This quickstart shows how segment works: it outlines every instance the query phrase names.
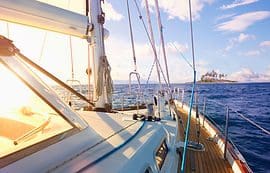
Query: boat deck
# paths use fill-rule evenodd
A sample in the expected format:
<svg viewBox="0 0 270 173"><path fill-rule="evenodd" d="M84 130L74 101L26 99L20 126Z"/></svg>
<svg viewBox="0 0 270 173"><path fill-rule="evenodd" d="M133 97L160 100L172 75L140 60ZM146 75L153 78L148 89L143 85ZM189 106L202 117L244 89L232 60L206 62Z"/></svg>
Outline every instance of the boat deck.
<svg viewBox="0 0 270 173"><path fill-rule="evenodd" d="M211 140L210 136L206 130L206 129L201 126L200 129L200 143L204 144L205 150L206 151L194 151L188 150L187 155L186 165L185 172L204 173L231 173L233 172L231 166L227 160L224 160L223 155L218 146L213 140ZM190 127L189 140L193 141L197 141L196 128L196 120L192 118L191 120ZM186 126L187 116L187 112L184 112L184 110L178 108L181 118L183 121L184 126ZM183 129L181 126L180 131L181 136L184 136ZM179 169L181 166L179 162L179 164Z"/></svg>

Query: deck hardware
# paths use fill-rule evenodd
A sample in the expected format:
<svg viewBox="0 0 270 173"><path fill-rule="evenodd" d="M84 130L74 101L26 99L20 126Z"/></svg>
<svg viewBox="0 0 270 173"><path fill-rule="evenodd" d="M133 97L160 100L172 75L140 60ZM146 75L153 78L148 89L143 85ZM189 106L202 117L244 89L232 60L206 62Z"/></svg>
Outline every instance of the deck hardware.
<svg viewBox="0 0 270 173"><path fill-rule="evenodd" d="M181 100L182 104L182 108L183 108L184 102L184 98L185 90L183 88L182 93L182 102Z"/></svg>
<svg viewBox="0 0 270 173"><path fill-rule="evenodd" d="M206 98L204 96L203 109L203 118L202 127L204 127L204 123L206 114Z"/></svg>
<svg viewBox="0 0 270 173"><path fill-rule="evenodd" d="M227 105L226 110L226 117L225 132L225 138L224 153L224 159L226 159L227 146L228 138L228 130L229 116L229 108Z"/></svg>
<svg viewBox="0 0 270 173"><path fill-rule="evenodd" d="M187 147L188 150L195 151L205 151L205 148L203 144L202 143L198 143L193 141L189 141ZM176 143L176 152L182 151L184 146L184 142L182 141L178 141L180 142Z"/></svg>
<svg viewBox="0 0 270 173"><path fill-rule="evenodd" d="M200 141L200 122L199 113L199 109L198 104L199 106L198 96L199 98L198 93L198 92L196 89L195 94L195 104L196 118L196 130L197 142L199 145Z"/></svg>

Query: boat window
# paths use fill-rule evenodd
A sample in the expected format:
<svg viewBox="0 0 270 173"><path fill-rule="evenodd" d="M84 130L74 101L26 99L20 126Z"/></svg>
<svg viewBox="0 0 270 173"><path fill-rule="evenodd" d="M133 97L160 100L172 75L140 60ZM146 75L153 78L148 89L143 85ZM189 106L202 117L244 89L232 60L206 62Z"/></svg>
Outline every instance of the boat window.
<svg viewBox="0 0 270 173"><path fill-rule="evenodd" d="M161 169L166 158L166 156L168 152L168 148L165 140L164 140L158 149L156 153L155 158L158 168L161 170Z"/></svg>
<svg viewBox="0 0 270 173"><path fill-rule="evenodd" d="M150 167L148 167L145 171L144 173L152 173L152 171Z"/></svg>
<svg viewBox="0 0 270 173"><path fill-rule="evenodd" d="M10 154L23 149L50 138L72 129L72 126L55 111L42 99L36 94L11 72L4 66L0 63L0 159Z"/></svg>

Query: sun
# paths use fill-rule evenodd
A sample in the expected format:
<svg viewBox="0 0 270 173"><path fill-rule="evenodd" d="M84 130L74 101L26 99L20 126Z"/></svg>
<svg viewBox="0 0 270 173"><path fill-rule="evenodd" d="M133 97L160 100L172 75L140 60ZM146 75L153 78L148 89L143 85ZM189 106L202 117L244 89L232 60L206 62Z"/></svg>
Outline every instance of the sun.
<svg viewBox="0 0 270 173"><path fill-rule="evenodd" d="M1 82L0 89L0 96L1 94L0 101L0 109L1 113L0 116L5 112L18 111L18 108L20 108L29 103L31 96L31 92L20 80L16 78L14 74L7 69L1 64L0 67L0 84Z"/></svg>

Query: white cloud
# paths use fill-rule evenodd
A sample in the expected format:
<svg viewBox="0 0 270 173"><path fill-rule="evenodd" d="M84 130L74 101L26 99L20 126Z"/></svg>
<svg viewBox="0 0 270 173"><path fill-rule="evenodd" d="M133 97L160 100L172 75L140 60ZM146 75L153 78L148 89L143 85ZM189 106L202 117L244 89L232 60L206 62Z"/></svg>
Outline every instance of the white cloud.
<svg viewBox="0 0 270 173"><path fill-rule="evenodd" d="M242 68L241 70L231 74L228 77L228 79L237 81L242 82L261 82L270 81L270 76L269 72L267 75L267 70L264 74L260 74L253 71L249 68Z"/></svg>
<svg viewBox="0 0 270 173"><path fill-rule="evenodd" d="M262 53L258 50L251 50L246 52L242 55L249 56L257 56L261 54Z"/></svg>
<svg viewBox="0 0 270 173"><path fill-rule="evenodd" d="M239 44L246 41L250 40L254 40L256 38L255 36L250 34L240 33L239 36L232 38L229 40L229 43L225 49L225 51L229 51L230 50L238 44Z"/></svg>
<svg viewBox="0 0 270 173"><path fill-rule="evenodd" d="M220 16L216 18L216 21L223 20L229 18L230 18L236 15L237 14L234 13L230 14L225 14Z"/></svg>
<svg viewBox="0 0 270 173"><path fill-rule="evenodd" d="M260 43L260 46L263 47L270 47L270 41L264 41Z"/></svg>
<svg viewBox="0 0 270 173"><path fill-rule="evenodd" d="M230 42L226 47L224 50L226 52L230 51L234 46L234 43L232 42Z"/></svg>
<svg viewBox="0 0 270 173"><path fill-rule="evenodd" d="M217 25L217 30L222 31L226 31L239 32L243 31L256 22L270 17L270 11L258 11L254 12L251 12L236 16L235 16L230 20Z"/></svg>
<svg viewBox="0 0 270 173"><path fill-rule="evenodd" d="M270 65L269 65L265 73L266 75L270 76Z"/></svg>
<svg viewBox="0 0 270 173"><path fill-rule="evenodd" d="M104 1L106 2L102 3L102 8L105 13L106 17L106 20L110 20L119 21L123 19L123 15L115 10L112 5L111 3L110 3L106 0Z"/></svg>
<svg viewBox="0 0 270 173"><path fill-rule="evenodd" d="M188 0L180 0L182 1L176 0L169 0L171 1L165 0L159 0L159 4L160 8L166 12L169 16L169 19L178 18L181 20L185 21L189 20L189 5ZM200 13L204 7L205 5L210 4L215 0L193 0L192 3L192 14L193 19L199 19L200 17ZM154 0L149 0L149 6L153 8L155 8L155 4Z"/></svg>
<svg viewBox="0 0 270 173"><path fill-rule="evenodd" d="M254 37L256 36L247 34L241 33L240 34L237 39L238 42L240 43L248 40L252 40L256 38Z"/></svg>
<svg viewBox="0 0 270 173"><path fill-rule="evenodd" d="M257 2L258 1L260 0L235 0L234 2L228 5L224 5L219 8L223 10L234 8L240 6L246 5Z"/></svg>

